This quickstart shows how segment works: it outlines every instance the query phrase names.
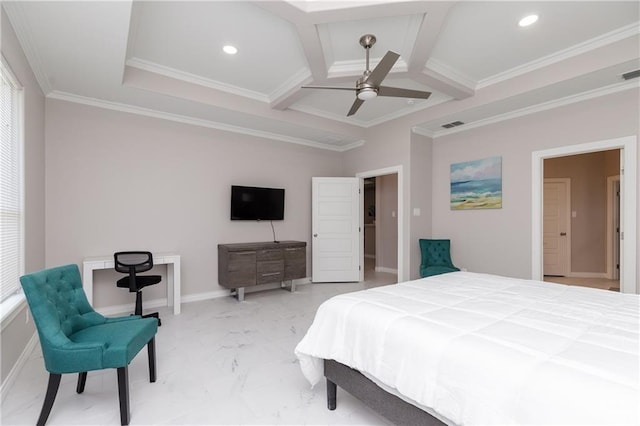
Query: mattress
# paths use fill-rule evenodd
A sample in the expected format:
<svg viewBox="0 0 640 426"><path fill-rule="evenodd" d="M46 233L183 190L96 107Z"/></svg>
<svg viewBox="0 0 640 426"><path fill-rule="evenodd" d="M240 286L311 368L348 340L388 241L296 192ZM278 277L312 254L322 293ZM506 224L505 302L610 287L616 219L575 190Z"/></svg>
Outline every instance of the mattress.
<svg viewBox="0 0 640 426"><path fill-rule="evenodd" d="M356 369L392 391L429 409L453 424L640 424L639 296L594 289L466 272L457 272L336 296L321 305L309 330L295 350L303 373L312 385L323 378L323 359L332 359Z"/></svg>

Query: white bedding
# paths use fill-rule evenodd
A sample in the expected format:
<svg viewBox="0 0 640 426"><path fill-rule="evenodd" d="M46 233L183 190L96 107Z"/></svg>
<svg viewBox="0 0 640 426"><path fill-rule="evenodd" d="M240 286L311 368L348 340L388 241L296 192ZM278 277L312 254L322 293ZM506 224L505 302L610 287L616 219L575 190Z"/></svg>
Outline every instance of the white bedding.
<svg viewBox="0 0 640 426"><path fill-rule="evenodd" d="M464 272L457 272L333 297L320 306L312 325L296 349L303 373L313 386L323 377L323 359L333 359L360 371L409 399L433 410L449 422L459 424L640 424L640 361L639 356L640 296L593 289Z"/></svg>

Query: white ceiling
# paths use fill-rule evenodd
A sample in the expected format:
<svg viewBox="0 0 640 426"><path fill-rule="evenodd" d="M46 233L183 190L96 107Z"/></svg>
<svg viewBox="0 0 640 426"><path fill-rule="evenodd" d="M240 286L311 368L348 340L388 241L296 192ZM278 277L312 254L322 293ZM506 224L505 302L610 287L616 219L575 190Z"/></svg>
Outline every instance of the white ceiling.
<svg viewBox="0 0 640 426"><path fill-rule="evenodd" d="M495 2L474 1L448 2L410 1L276 1L187 2L143 1L2 2L42 89L49 97L67 100L341 151L365 142L367 128L408 114L414 131L436 137L558 104L639 86L637 81L624 82L619 75L639 68L640 3L603 1ZM389 49L401 55L383 85L433 92L428 100L379 97L366 102L354 116L346 116L355 96L353 91L301 89L304 84L353 87L365 68L365 52L358 42L360 35L374 33L378 41L371 50L371 69ZM517 20L530 13L539 14L539 22L521 29ZM220 50L226 43L238 47L238 54L230 57ZM467 124L447 131L440 125L459 119Z"/></svg>

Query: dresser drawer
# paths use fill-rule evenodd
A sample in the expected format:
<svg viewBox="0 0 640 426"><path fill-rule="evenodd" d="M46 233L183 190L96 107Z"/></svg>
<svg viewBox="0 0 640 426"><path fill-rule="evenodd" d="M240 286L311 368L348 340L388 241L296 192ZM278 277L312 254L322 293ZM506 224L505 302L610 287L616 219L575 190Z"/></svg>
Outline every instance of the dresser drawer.
<svg viewBox="0 0 640 426"><path fill-rule="evenodd" d="M257 284L261 284L282 281L284 276L284 262L281 260L277 260L275 261L262 261L257 263L257 268L256 280Z"/></svg>
<svg viewBox="0 0 640 426"><path fill-rule="evenodd" d="M284 255L286 262L292 262L304 260L306 261L306 247L294 247L292 248L284 248Z"/></svg>
<svg viewBox="0 0 640 426"><path fill-rule="evenodd" d="M228 262L227 267L229 272L236 271L241 271L247 269L253 269L256 262L256 251L248 251L246 252L230 252L228 255Z"/></svg>
<svg viewBox="0 0 640 426"><path fill-rule="evenodd" d="M279 248L275 249L266 249L257 251L256 260L259 261L275 261L283 259L282 249Z"/></svg>

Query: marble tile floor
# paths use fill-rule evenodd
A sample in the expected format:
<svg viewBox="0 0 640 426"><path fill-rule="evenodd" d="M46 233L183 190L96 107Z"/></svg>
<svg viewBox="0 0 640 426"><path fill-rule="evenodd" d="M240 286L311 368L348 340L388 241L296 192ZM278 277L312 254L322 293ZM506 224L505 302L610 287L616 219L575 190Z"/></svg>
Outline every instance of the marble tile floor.
<svg viewBox="0 0 640 426"><path fill-rule="evenodd" d="M338 389L338 409L329 412L326 407L326 389L324 380L312 389L301 373L293 350L312 322L317 306L333 295L396 282L395 274L371 273L364 283L328 283L300 285L295 293L279 289L247 294L244 303L229 297L184 304L181 315L173 316L167 308L160 310L163 323L156 337L158 379L156 383L149 383L146 350L141 351L129 367L130 383L131 425L187 424L192 425L288 424L361 425L389 425L387 421L370 410L354 397ZM75 393L76 374L64 375L48 423L52 425L119 425L117 382L115 369L88 373L85 391L81 396ZM48 378L39 345L28 359L1 406L0 425L35 424L41 408Z"/></svg>
<svg viewBox="0 0 640 426"><path fill-rule="evenodd" d="M544 281L576 286L581 286L601 289L615 291L620 291L620 284L619 280L614 280L603 278L591 278L569 277L545 276Z"/></svg>

